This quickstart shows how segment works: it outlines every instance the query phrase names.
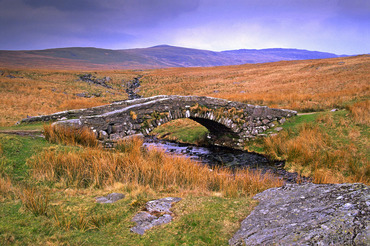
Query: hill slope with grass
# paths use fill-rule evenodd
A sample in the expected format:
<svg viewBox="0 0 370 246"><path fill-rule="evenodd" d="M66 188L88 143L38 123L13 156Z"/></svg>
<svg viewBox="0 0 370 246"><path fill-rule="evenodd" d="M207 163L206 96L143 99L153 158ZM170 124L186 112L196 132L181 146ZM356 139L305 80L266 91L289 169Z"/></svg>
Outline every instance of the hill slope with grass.
<svg viewBox="0 0 370 246"><path fill-rule="evenodd" d="M251 50L235 50L218 52L164 45L147 48L116 50L93 48L81 48L81 47L23 51L0 51L0 67L47 68L72 69L72 68L103 69L124 69L178 67L204 67L234 65L249 63L257 63L272 62L284 60L321 59L338 57L338 55L322 52L293 49L273 49Z"/></svg>
<svg viewBox="0 0 370 246"><path fill-rule="evenodd" d="M286 61L272 63L203 68L172 68L152 70L97 70L93 72L81 71L22 69L22 58L19 68L0 68L0 245L75 245L79 244L102 245L227 245L228 241L240 227L240 223L258 203L251 198L254 194L273 186L281 186L281 181L264 174L240 170L234 172L228 169L219 168L212 171L185 158L167 155L161 151L150 151L142 149L139 140L121 142L116 150L106 150L97 145L95 139L90 132L62 131L57 132L49 126L41 123L26 125L14 125L18 120L33 115L49 114L63 110L96 106L127 98L127 82L139 77L141 82L139 94L145 96L168 94L210 96L279 108L288 108L311 114L301 114L285 123L282 130L268 137L251 142L245 148L249 150L266 154L275 159L286 161L285 168L311 177L315 183L361 182L370 185L370 131L370 88L369 84L370 56L359 56L316 60ZM142 209L145 202L169 196L184 198L173 207L174 219L170 224L151 229L143 237L130 232L133 216ZM204 127L189 120L185 122L178 120L157 128L160 135L186 142L198 141ZM94 197L106 195L113 192L123 193L127 197L113 204L97 204ZM109 77L109 88L79 80L80 74L91 73L97 78ZM9 134L22 131L35 132L44 131L47 139L36 136L21 136ZM63 54L67 66L73 67L79 60ZM340 110L332 112L333 107Z"/></svg>

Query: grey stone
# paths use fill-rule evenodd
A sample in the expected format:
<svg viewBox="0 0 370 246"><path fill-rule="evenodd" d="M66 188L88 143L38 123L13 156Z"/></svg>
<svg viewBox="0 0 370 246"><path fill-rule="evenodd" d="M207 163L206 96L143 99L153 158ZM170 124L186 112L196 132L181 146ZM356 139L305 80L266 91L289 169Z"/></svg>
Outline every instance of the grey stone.
<svg viewBox="0 0 370 246"><path fill-rule="evenodd" d="M283 127L277 127L276 126L275 131L279 132L279 131L283 130Z"/></svg>
<svg viewBox="0 0 370 246"><path fill-rule="evenodd" d="M125 195L121 193L111 193L106 196L98 197L95 198L97 203L113 203L126 197L125 196Z"/></svg>
<svg viewBox="0 0 370 246"><path fill-rule="evenodd" d="M278 122L281 124L283 124L287 121L286 120L285 118L281 118Z"/></svg>
<svg viewBox="0 0 370 246"><path fill-rule="evenodd" d="M246 219L242 221L241 227L229 241L229 245L370 245L370 224L369 220L370 216L370 209L367 204L370 200L370 187L362 184L315 184L309 183L304 185L292 184L287 184L283 187L270 189L256 195L254 198L260 200L259 204Z"/></svg>
<svg viewBox="0 0 370 246"><path fill-rule="evenodd" d="M172 205L172 203L178 202L182 199L181 198L173 197L166 197L168 198L157 199L159 200L150 201L146 203L146 207L147 211L152 212L171 213L170 209Z"/></svg>
<svg viewBox="0 0 370 246"><path fill-rule="evenodd" d="M96 78L96 76L95 76L90 73L88 74L82 74L78 76L81 81L88 82L89 84L91 83L102 86L108 88L112 89L113 88L105 83L110 81L110 79L109 77L105 77L101 79Z"/></svg>
<svg viewBox="0 0 370 246"><path fill-rule="evenodd" d="M136 222L136 226L131 228L131 232L133 232L142 235L146 232L145 231L153 227L171 222L172 218L172 213L170 209L173 203L179 202L182 198L172 197L164 198L147 202L146 207L147 212L145 211L140 212L133 217L132 222Z"/></svg>
<svg viewBox="0 0 370 246"><path fill-rule="evenodd" d="M130 231L142 235L146 232L145 231L150 229L155 226L157 226L171 222L172 218L173 217L169 214L165 214L159 217L154 216L147 212L139 212L132 220L132 221L137 223L137 226L131 228Z"/></svg>
<svg viewBox="0 0 370 246"><path fill-rule="evenodd" d="M99 139L102 140L106 140L108 137L108 133L106 131L100 130L99 133Z"/></svg>
<svg viewBox="0 0 370 246"><path fill-rule="evenodd" d="M277 109L273 109L263 106L255 106L238 102L233 102L222 99L209 97L191 96L173 96L156 96L148 98L138 98L130 100L115 102L111 104L91 108L65 111L49 115L32 117L24 119L20 122L26 123L40 121L46 121L59 119L65 117L69 119L74 118L79 118L79 127L85 126L96 130L99 140L104 141L118 140L120 136L132 135L141 132L147 135L156 127L169 121L187 117L205 126L211 133L210 144L219 145L242 149L244 144L240 144L240 138L245 142L267 130L267 128L258 128L259 126L266 125L271 128L275 125L268 122L272 119L280 119L295 115L296 111ZM88 80L97 80L92 74L81 75L81 79ZM74 121L68 120L56 122L59 125L70 125ZM247 137L241 129L247 127L251 134ZM219 115L219 108L224 108L224 115ZM195 105L202 105L203 109L199 110ZM139 78L135 78L135 84L137 85ZM230 112L239 112L235 114L230 115ZM131 112L135 113L134 120ZM168 111L171 114L167 117Z"/></svg>
<svg viewBox="0 0 370 246"><path fill-rule="evenodd" d="M262 123L265 125L266 125L271 122L269 121L271 120L265 119L261 121L263 122Z"/></svg>

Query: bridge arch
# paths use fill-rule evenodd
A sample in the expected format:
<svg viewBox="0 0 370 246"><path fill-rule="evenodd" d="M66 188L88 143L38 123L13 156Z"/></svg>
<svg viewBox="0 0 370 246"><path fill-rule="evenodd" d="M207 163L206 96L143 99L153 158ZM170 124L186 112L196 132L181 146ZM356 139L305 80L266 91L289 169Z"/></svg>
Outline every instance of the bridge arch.
<svg viewBox="0 0 370 246"><path fill-rule="evenodd" d="M145 135L149 134L157 126L176 119L185 118L189 118L199 123L207 128L210 132L211 142L216 145L222 145L234 148L242 149L246 141L259 136L264 136L265 131L285 122L286 118L296 115L296 111L269 108L265 106L252 105L215 98L210 97L188 96L156 96L154 97L116 102L108 105L86 109L66 111L57 113L51 115L34 117L22 120L22 122L27 122L65 118L73 117L74 118L79 117L79 119L70 119L58 121L57 124L79 127L85 126L91 128L96 134L101 141L114 141L130 135L141 133Z"/></svg>
<svg viewBox="0 0 370 246"><path fill-rule="evenodd" d="M216 114L213 109L207 109L202 113L198 111L199 105L195 105L195 109L190 107L186 107L185 110L177 110L173 112L170 111L166 112L157 112L153 113L158 117L151 117L150 119L143 123L142 133L145 135L149 135L153 130L159 126L172 121L175 120L187 118L192 120L198 123L206 128L209 132L207 139L209 143L215 145L233 147L235 142L241 137L238 134L239 129L235 125L232 120L226 117L219 116L215 116Z"/></svg>

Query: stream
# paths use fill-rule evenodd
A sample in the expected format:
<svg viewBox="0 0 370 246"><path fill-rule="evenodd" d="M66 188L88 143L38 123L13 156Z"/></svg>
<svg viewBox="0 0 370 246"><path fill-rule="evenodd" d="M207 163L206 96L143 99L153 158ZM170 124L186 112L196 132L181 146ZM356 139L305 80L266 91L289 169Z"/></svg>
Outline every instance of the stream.
<svg viewBox="0 0 370 246"><path fill-rule="evenodd" d="M260 170L264 173L271 173L282 179L287 183L310 182L309 178L299 176L296 172L294 173L288 172L284 169L285 161L276 161L272 160L266 156L260 154L228 148L215 146L199 146L161 140L154 137L145 137L143 145L148 148L157 148L162 149L167 153L175 155L182 155L211 167L218 166L227 167L233 169L233 170L238 169L248 168L252 170Z"/></svg>

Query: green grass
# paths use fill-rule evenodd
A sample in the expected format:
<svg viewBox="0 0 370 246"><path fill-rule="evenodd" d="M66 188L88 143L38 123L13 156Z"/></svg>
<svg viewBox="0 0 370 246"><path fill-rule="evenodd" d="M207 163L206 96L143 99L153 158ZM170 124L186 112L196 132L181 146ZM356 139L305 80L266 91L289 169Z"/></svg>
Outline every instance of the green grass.
<svg viewBox="0 0 370 246"><path fill-rule="evenodd" d="M181 119L173 121L167 123L154 129L152 133L156 135L161 139L172 140L184 143L200 144L206 141L206 137L209 131L203 126L189 119Z"/></svg>
<svg viewBox="0 0 370 246"><path fill-rule="evenodd" d="M0 172L9 176L16 181L20 181L25 179L28 175L28 168L26 164L27 160L32 156L43 150L46 147L52 146L45 139L38 137L23 137L12 135L0 134L0 145L1 143L3 153L0 157Z"/></svg>
<svg viewBox="0 0 370 246"><path fill-rule="evenodd" d="M315 182L333 183L348 182L362 182L368 184L370 181L370 166L369 139L370 135L368 126L357 122L353 119L349 111L344 110L333 112L323 112L295 117L283 125L284 130L275 137L263 139L248 143L247 148L257 152L270 155L274 158L287 160L286 167L289 171L298 171L300 174L313 177Z"/></svg>
<svg viewBox="0 0 370 246"><path fill-rule="evenodd" d="M148 231L142 236L130 232L130 228L135 225L131 220L136 213L141 210L141 206L137 207L131 205L138 197L125 192L127 197L113 204L98 204L94 202L94 197L103 194L98 190L76 190L72 192L67 190L52 190L51 195L51 204L47 216L35 216L30 212L25 210L19 201L6 201L1 204L0 209L1 218L0 223L0 244L5 245L9 244L22 245L60 244L75 245L81 244L92 245L219 245L225 245L239 227L239 221L247 216L256 203L249 198L224 198L213 196L202 197L189 195L183 196L183 200L173 206L174 220L169 224L155 227ZM162 198L173 194L158 193L156 194L147 194L146 200ZM99 227L94 226L91 222L94 217ZM81 216L85 222L81 222Z"/></svg>
<svg viewBox="0 0 370 246"><path fill-rule="evenodd" d="M222 197L217 193L205 195L194 194L190 192L183 193L175 188L168 190L154 190L148 187L133 187L126 184L119 183L99 189L95 188L79 189L51 183L36 181L29 173L29 168L26 163L34 155L46 148L64 149L69 148L83 148L51 144L42 138L23 137L12 135L0 134L0 176L6 176L11 177L15 195L2 197L0 188L0 245L40 245L44 244L59 245L227 245L228 241L240 226L240 221L246 217L257 203L249 197L228 198ZM351 119L347 110L335 112L323 112L298 116L288 120L282 127L291 134L286 140L298 137L304 125L313 125L319 127L321 131L329 136L331 149L327 150L329 154L344 149L355 146L355 152L360 158L355 159L357 165L365 165L369 162L368 141L370 134L367 125L356 124ZM130 232L130 228L135 225L131 220L136 213L142 210L145 202L169 196L178 196L184 199L174 205L172 210L174 214L174 220L169 224L153 228L141 236ZM45 215L36 215L25 207L19 197L26 186L35 187L40 194L48 197L49 204ZM118 192L125 193L126 197L114 204L95 204L95 197L105 195L112 192ZM159 134L171 132L176 137L189 134L195 129L187 124L184 128L175 124L165 129L157 128ZM257 152L265 153L266 148L262 139L250 142L249 148ZM186 139L194 141L199 132ZM26 126L32 129L43 126L37 125ZM287 166L292 165L288 161Z"/></svg>
<svg viewBox="0 0 370 246"><path fill-rule="evenodd" d="M19 130L20 131L25 130L29 130L42 131L43 129L43 125L48 123L46 122L38 122L34 123L23 123L18 125L8 126L0 126L0 131L12 130L15 131Z"/></svg>
<svg viewBox="0 0 370 246"><path fill-rule="evenodd" d="M148 187L134 187L120 183L107 187L98 189L94 188L82 189L60 186L56 183L52 183L36 181L29 173L27 162L32 156L37 154L45 148L62 149L72 147L60 145L52 145L42 138L22 137L14 135L0 134L1 154L0 158L1 162L0 177L11 177L13 195L3 195L0 188L0 245L40 245L44 244L59 245L208 245L227 245L228 241L240 226L240 220L245 218L257 203L249 197L228 198L220 196L220 193L201 195L188 192L184 193L174 188L170 190L154 190ZM141 236L130 232L130 228L135 225L131 220L136 213L142 210L146 201L167 197L168 196L178 196L184 198L172 208L174 215L174 220L169 224L153 228ZM48 197L48 204L46 212L41 214L36 214L25 206L20 198L28 187L35 189L40 196ZM127 197L114 204L95 204L95 197L105 195L113 192L123 192Z"/></svg>

